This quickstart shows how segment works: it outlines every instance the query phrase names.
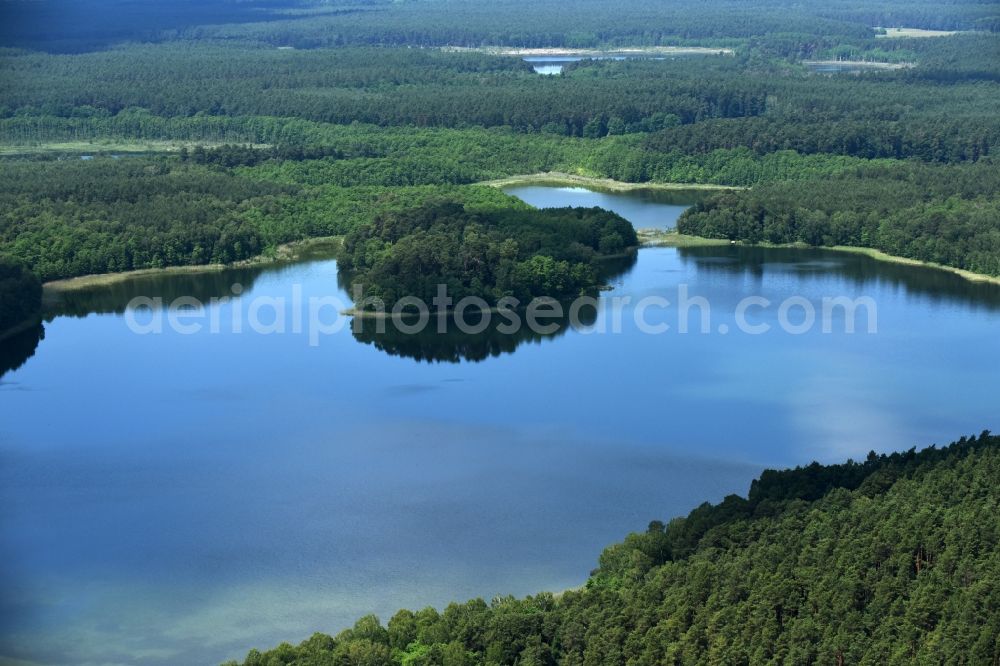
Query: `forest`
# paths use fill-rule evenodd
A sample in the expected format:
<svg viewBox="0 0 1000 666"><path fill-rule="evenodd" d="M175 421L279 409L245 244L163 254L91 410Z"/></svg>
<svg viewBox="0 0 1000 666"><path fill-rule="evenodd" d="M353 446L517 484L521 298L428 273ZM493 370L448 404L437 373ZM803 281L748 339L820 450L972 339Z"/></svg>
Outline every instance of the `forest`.
<svg viewBox="0 0 1000 666"><path fill-rule="evenodd" d="M406 48L345 48L302 51L252 48L242 44L185 41L163 45L132 45L72 57L16 50L0 51L0 62L7 74L0 80L0 138L9 143L49 141L71 132L84 139L114 131L124 138L130 130L138 138L174 138L173 133L196 125L211 128L226 118L277 117L338 124L358 122L384 126L495 127L593 138L610 134L649 132L716 119L744 119L765 116L772 120L709 124L725 131L719 145L744 145L748 132L778 146L815 148L846 143L861 130L877 132L875 146L899 136L908 151L930 151L925 133L948 140L948 149L958 151L964 131L972 143L995 139L998 114L993 83L1000 82L1000 36L962 34L919 49L915 68L844 77L816 76L800 63L809 53L789 59L766 54L765 45L749 44L737 48L735 56L693 56L668 59L583 60L556 77L540 77L520 58L479 53ZM823 121L833 121L814 147L801 134ZM245 128L243 142L276 142L252 125ZM174 119L176 125L154 130L157 119ZM871 146L861 145L857 156L870 157ZM946 114L960 101L961 114ZM152 118L134 117L142 109ZM689 141L703 142L697 132Z"/></svg>
<svg viewBox="0 0 1000 666"><path fill-rule="evenodd" d="M362 664L373 665L652 665L668 663L952 663L991 664L1000 659L1000 570L995 554L1000 542L995 489L1000 482L1000 438L985 432L944 447L877 455L872 451L865 460L827 466L816 464L784 471L767 470L752 483L747 498L731 495L717 505L703 504L685 517L651 522L646 532L633 534L605 550L585 586L558 594L544 593L522 599L506 597L449 604L445 609L400 610L385 624L368 615L335 636L318 633L296 646L286 643L265 652L250 650L243 666Z"/></svg>
<svg viewBox="0 0 1000 666"><path fill-rule="evenodd" d="M165 266L234 262L272 253L280 244L309 237L343 235L372 220L377 211L419 207L426 198L441 195L463 201L473 209L524 208L525 204L493 188L474 185L478 181L523 173L554 170L631 179L650 170L659 179L677 182L718 182L736 185L773 179L814 177L846 171L863 162L853 158L780 152L758 157L743 149L690 157L676 153L657 155L627 145L557 137L533 142L530 136L503 131L402 129L385 131L359 125L332 133L323 148L254 148L232 145L162 155L68 160L37 157L0 160L0 250L26 264L43 280Z"/></svg>
<svg viewBox="0 0 1000 666"><path fill-rule="evenodd" d="M759 243L805 243L811 245L871 247L892 255L941 264L993 276L1000 276L1000 225L1000 204L995 195L1000 187L1000 169L989 159L977 164L935 169L913 163L891 168L869 167L834 176L794 183L782 182L762 184L750 190L713 195L684 213L677 222L680 233Z"/></svg>
<svg viewBox="0 0 1000 666"><path fill-rule="evenodd" d="M597 208L562 208L538 210L508 209L470 215L460 202L436 201L421 207L379 216L346 236L339 265L366 294L383 299L389 309L403 297L413 296L430 305L443 284L454 301L476 296L492 306L507 296L526 304L534 297L573 297L600 287L600 260L634 251L638 244L636 232L628 221L614 213Z"/></svg>
<svg viewBox="0 0 1000 666"><path fill-rule="evenodd" d="M290 6L273 3L257 7L273 19L191 29L174 26L145 43L112 44L71 54L40 46L0 49L0 251L24 263L43 280L161 266L242 261L274 253L278 245L308 237L348 234L388 209L418 208L427 197L445 195L475 208L518 208L524 205L476 182L552 170L637 183L703 183L754 188L742 194L720 195L684 219L686 232L753 241L860 245L994 275L998 259L995 186L966 193L955 178L989 178L1000 135L1000 36L982 31L932 39L882 39L858 26L886 10L839 2L812 18L838 23L838 30L745 34L732 28L685 32L677 43L722 44L735 53L656 60L581 60L556 77L541 77L517 57L426 47L432 43L461 44L459 36L431 39L415 27L401 45L386 35L329 48L277 49L267 41L293 28L304 40L314 26L392 16L400 26L416 19L411 6L374 3L363 10L331 3L290 14ZM876 57L916 61L911 69L830 76L813 74L801 63L805 57ZM984 18L981 5L959 4L962 26L934 20L935 5L918 3L891 12L914 13L926 27L961 28ZM627 24L618 25L600 44L630 43ZM472 16L463 31L494 15L493 9L464 7ZM920 191L908 180L916 172L924 183L948 184ZM453 8L448 0L421 7L431 13ZM544 30L535 35L550 46L560 41ZM835 190L846 185L858 194L850 201ZM544 26L545 4L533 10ZM892 206L870 207L873 197ZM442 20L434 30L459 24Z"/></svg>
<svg viewBox="0 0 1000 666"><path fill-rule="evenodd" d="M251 178L235 171L162 157L79 161L17 161L0 163L0 245L4 253L23 262L43 280L165 266L236 262L272 252L280 244L309 237L341 235L372 219L377 212L418 206L426 198L445 195L479 209L524 205L493 188L437 186L409 187L326 187L307 190L301 186Z"/></svg>

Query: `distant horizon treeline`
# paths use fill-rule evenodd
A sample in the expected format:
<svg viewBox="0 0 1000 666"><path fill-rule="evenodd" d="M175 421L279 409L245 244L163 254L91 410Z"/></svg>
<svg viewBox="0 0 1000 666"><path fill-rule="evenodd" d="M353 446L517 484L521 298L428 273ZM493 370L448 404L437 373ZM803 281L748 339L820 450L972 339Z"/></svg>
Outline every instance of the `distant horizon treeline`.
<svg viewBox="0 0 1000 666"><path fill-rule="evenodd" d="M816 34L840 40L870 40L875 34L874 26L903 26L949 30L999 30L1000 20L990 3L968 2L935 3L930 1L865 3L858 0L836 0L814 6L775 0L697 2L693 0L659 4L630 0L603 1L582 0L569 15L561 3L512 0L499 4L449 0L422 2L327 0L321 3L310 0L178 0L165 7L138 0L92 0L84 6L70 0L36 0L32 2L9 2L7 20L0 27L0 44L67 53L99 50L123 42L167 42L178 39L212 39L301 49L366 45L424 46L480 46L485 45L586 47L647 44L719 43L777 34L801 48L815 47Z"/></svg>
<svg viewBox="0 0 1000 666"><path fill-rule="evenodd" d="M836 76L810 74L797 64L773 57L702 56L662 60L585 60L567 67L563 76L541 77L517 57L409 48L350 48L315 51L283 51L218 44L130 45L105 52L72 57L0 51L0 62L8 73L0 81L0 140L8 144L110 136L139 139L198 138L231 126L220 118L293 118L321 123L455 128L494 127L588 138L669 130L652 147L667 151L745 146L757 151L786 149L870 157L914 157L938 161L973 159L998 144L1000 122L992 83L1000 83L999 35L962 35L918 44L918 67L909 70ZM230 134L230 142L279 143L263 124L244 121L239 135Z"/></svg>

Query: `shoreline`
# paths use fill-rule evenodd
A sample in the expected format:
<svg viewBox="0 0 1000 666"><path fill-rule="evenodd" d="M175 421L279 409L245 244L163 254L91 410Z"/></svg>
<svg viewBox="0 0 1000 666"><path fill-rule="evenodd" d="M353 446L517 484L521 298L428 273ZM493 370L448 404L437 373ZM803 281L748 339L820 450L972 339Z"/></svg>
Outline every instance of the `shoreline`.
<svg viewBox="0 0 1000 666"><path fill-rule="evenodd" d="M672 247L679 248L694 247L727 246L741 244L727 239L716 239L684 234L674 231L665 231L658 229L639 229L637 233L641 243L640 247Z"/></svg>
<svg viewBox="0 0 1000 666"><path fill-rule="evenodd" d="M1000 285L1000 277L979 273L945 265L889 254L873 248L849 246L812 246L802 243L775 244L771 243L750 243L682 234L675 231L646 230L638 230L642 243L641 247L697 247L733 245L737 246L784 249L814 249L863 255L878 261L916 267L920 267L949 272L970 282Z"/></svg>
<svg viewBox="0 0 1000 666"><path fill-rule="evenodd" d="M836 251L863 255L884 262L923 267L950 272L971 282L1000 285L1000 277L979 273L941 264L887 254L874 248L847 246L823 246L822 249L828 249Z"/></svg>
<svg viewBox="0 0 1000 666"><path fill-rule="evenodd" d="M841 66L852 67L860 69L885 70L896 70L912 68L916 66L916 63L908 62L895 63L876 61L829 60L803 60L801 63L807 66Z"/></svg>
<svg viewBox="0 0 1000 666"><path fill-rule="evenodd" d="M943 30L924 29L918 28L890 27L875 27L875 31L882 30L885 32L875 34L875 39L916 38L922 38L945 37L971 31Z"/></svg>
<svg viewBox="0 0 1000 666"><path fill-rule="evenodd" d="M660 183L656 182L636 183L604 178L584 176L562 172L552 171L520 175L474 183L476 185L500 188L519 185L545 185L576 186L611 192L623 192L641 190L683 191L688 190L715 191L732 191L749 189L745 187L699 183Z"/></svg>
<svg viewBox="0 0 1000 666"><path fill-rule="evenodd" d="M602 48L579 48L549 47L527 48L496 46L474 47L444 46L440 49L447 52L476 52L504 56L531 57L535 56L568 57L580 57L637 56L704 55L733 55L736 51L730 47L676 46L665 46Z"/></svg>
<svg viewBox="0 0 1000 666"><path fill-rule="evenodd" d="M92 274L70 278L54 280L43 283L44 296L94 287L111 285L136 278L161 275L213 273L233 269L291 263L308 258L308 253L329 245L332 254L334 245L339 245L342 241L343 236L328 236L300 240L278 246L273 255L261 255L229 264L202 264L139 269L114 273Z"/></svg>
<svg viewBox="0 0 1000 666"><path fill-rule="evenodd" d="M272 255L262 255L230 264L209 264L140 269L124 272L87 275L50 281L43 284L43 302L65 292L116 284L136 278L161 275L214 273L232 269L290 263L308 259L310 252L329 250L320 253L331 258L335 249L343 240L343 236L329 236L301 240L280 245ZM637 249L652 247L674 247L678 248L738 245L750 247L816 249L864 255L882 262L946 271L971 282L1000 285L1000 277L988 275L940 264L888 254L874 248L847 246L811 246L801 243L780 244L766 243L750 243L682 234L675 231L663 231L655 229L637 229L640 243ZM553 172L491 181L476 184L497 187L519 184L560 183L551 178ZM700 185L690 188L674 184L659 184L651 189L675 190L690 189L739 189L731 186ZM629 191L639 189L648 189L646 185L604 179L622 187L610 191ZM602 180L562 174L566 179L563 184L581 184ZM30 322L26 322L0 333L0 340L23 330ZM346 310L343 314L357 314Z"/></svg>

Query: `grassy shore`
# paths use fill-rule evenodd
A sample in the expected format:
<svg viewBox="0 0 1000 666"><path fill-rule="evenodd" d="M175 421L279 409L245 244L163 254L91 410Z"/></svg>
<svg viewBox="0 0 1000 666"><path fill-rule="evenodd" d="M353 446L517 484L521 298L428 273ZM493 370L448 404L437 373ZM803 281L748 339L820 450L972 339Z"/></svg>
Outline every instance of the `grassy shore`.
<svg viewBox="0 0 1000 666"><path fill-rule="evenodd" d="M726 239L718 239L682 234L674 230L666 231L655 229L641 229L636 232L643 247L690 247L723 246L738 244Z"/></svg>
<svg viewBox="0 0 1000 666"><path fill-rule="evenodd" d="M541 173L520 175L477 183L481 185L500 188L521 185L548 185L582 187L599 191L614 192L621 192L639 190L736 190L747 189L742 187L710 184L678 183L658 183L654 182L638 183L619 181L607 178L592 177L561 172L545 172Z"/></svg>
<svg viewBox="0 0 1000 666"><path fill-rule="evenodd" d="M495 55L525 57L578 57L582 58L618 56L645 57L652 57L678 55L734 55L734 49L726 47L681 46L669 46L586 48L579 49L554 47L525 48L494 46L478 47L460 47L450 46L441 49L450 52L477 52Z"/></svg>
<svg viewBox="0 0 1000 666"><path fill-rule="evenodd" d="M233 268L301 261L313 258L333 257L342 245L343 236L331 236L306 239L282 245L268 253L233 264L214 264L143 269L125 272L91 275L47 282L43 286L48 296L63 292L119 283L138 277L154 275L211 273ZM863 255L881 261L911 266L917 266L947 271L973 282L982 282L1000 285L1000 277L977 273L940 264L891 255L872 248L845 246L825 246L817 248ZM748 245L744 242L682 234L674 230L638 229L641 247L694 247ZM496 187L512 184L541 183L580 184L579 177L569 176L570 181L555 181L541 177L552 174L538 174L534 176L519 177L484 183ZM783 248L812 248L804 243L783 244L758 243L752 246ZM612 182L625 187L615 191L625 191L644 188L640 184ZM659 189L686 189L673 185L668 185ZM699 186L703 189L717 186ZM343 314L361 314L350 311Z"/></svg>
<svg viewBox="0 0 1000 666"><path fill-rule="evenodd" d="M978 273L940 264L887 254L874 248L847 246L811 246L804 243L779 244L769 243L750 244L740 241L710 238L681 234L675 231L663 231L651 229L638 230L639 239L644 247L694 247L736 245L743 245L755 247L812 249L822 249L863 255L879 261L910 266L916 266L946 271L973 282L982 282L1000 285L1000 277Z"/></svg>
<svg viewBox="0 0 1000 666"><path fill-rule="evenodd" d="M891 255L873 248L845 246L833 246L825 249L864 255L880 261L913 266L921 266L951 272L970 281L991 283L1000 285L1000 277L978 273L940 264Z"/></svg>
<svg viewBox="0 0 1000 666"><path fill-rule="evenodd" d="M217 272L233 268L295 262L313 258L333 257L342 245L343 236L331 236L307 239L279 246L274 250L253 258L229 264L211 264L142 269L118 273L96 274L46 282L43 286L47 293L52 294L120 283L134 278L153 275L196 274Z"/></svg>
<svg viewBox="0 0 1000 666"><path fill-rule="evenodd" d="M888 62L866 61L834 60L807 60L802 63L808 66L834 66L853 67L859 69L886 70L897 70L911 68L917 64L910 62L902 62L896 63Z"/></svg>
<svg viewBox="0 0 1000 666"><path fill-rule="evenodd" d="M932 30L916 28L884 28L885 32L875 35L876 38L885 38L889 39L896 38L918 38L941 37L959 34L959 31Z"/></svg>
<svg viewBox="0 0 1000 666"><path fill-rule="evenodd" d="M46 154L59 154L92 155L125 154L170 153L177 152L184 148L192 148L196 146L209 147L221 145L215 142L193 141L102 141L96 142L74 141L72 142L49 142L32 145L0 145L0 156L24 156ZM256 147L266 147L266 144L252 144Z"/></svg>

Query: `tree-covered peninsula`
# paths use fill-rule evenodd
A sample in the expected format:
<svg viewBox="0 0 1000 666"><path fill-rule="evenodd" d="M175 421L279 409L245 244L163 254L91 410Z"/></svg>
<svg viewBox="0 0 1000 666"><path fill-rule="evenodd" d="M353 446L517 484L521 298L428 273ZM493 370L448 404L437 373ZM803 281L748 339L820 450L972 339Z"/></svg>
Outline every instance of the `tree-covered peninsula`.
<svg viewBox="0 0 1000 666"><path fill-rule="evenodd" d="M826 466L815 464L784 471L766 470L751 486L747 497L730 496L717 505L704 504L683 518L651 522L648 529L606 549L586 584L580 589L519 599L509 597L454 603L444 609L400 610L384 625L370 615L335 636L316 634L296 647L286 643L266 652L250 651L243 666L422 665L633 665L747 663L909 664L996 664L1000 656L1000 530L997 488L1000 484L1000 438L986 432L945 447L869 456L864 460Z"/></svg>

